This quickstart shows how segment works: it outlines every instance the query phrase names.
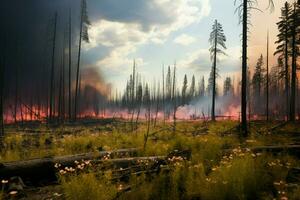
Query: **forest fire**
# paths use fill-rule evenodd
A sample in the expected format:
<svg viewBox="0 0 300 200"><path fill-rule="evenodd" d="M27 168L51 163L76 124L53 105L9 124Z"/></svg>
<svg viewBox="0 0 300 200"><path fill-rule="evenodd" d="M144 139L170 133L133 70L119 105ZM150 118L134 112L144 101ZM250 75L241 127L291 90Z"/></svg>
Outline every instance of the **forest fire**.
<svg viewBox="0 0 300 200"><path fill-rule="evenodd" d="M17 111L16 113L11 110L8 110L8 111L4 113L4 121L6 124L17 123L15 122L34 121L44 121L44 120L47 116L47 112L41 108L35 105L34 106L20 105L22 106L18 106Z"/></svg>
<svg viewBox="0 0 300 200"><path fill-rule="evenodd" d="M234 0L230 1L214 0L50 0L39 1L3 0L1 4L0 23L0 116L0 199L23 200L45 199L66 200L136 200L193 200L262 199L299 200L300 194L300 9L300 0Z"/></svg>

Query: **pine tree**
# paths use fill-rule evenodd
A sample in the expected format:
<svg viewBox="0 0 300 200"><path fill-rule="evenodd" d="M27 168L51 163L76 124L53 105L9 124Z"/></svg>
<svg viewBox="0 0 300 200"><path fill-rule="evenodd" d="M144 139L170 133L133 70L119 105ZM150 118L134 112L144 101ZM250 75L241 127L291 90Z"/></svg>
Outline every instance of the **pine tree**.
<svg viewBox="0 0 300 200"><path fill-rule="evenodd" d="M166 90L167 101L169 102L171 99L172 90L172 86L171 71L170 66L168 66L168 69L166 77L166 88L167 92Z"/></svg>
<svg viewBox="0 0 300 200"><path fill-rule="evenodd" d="M258 60L256 65L254 75L253 73L252 83L254 94L254 104L256 109L257 107L257 110L261 110L261 101L262 89L264 78L264 76L263 71L264 73L263 66L263 55L261 55Z"/></svg>
<svg viewBox="0 0 300 200"><path fill-rule="evenodd" d="M255 94L259 99L261 96L262 90L262 86L264 78L263 71L264 73L263 66L263 55L261 55L258 60L255 68L255 72L252 79L252 82L255 93Z"/></svg>
<svg viewBox="0 0 300 200"><path fill-rule="evenodd" d="M216 87L217 67L217 56L220 54L225 54L223 50L221 49L226 49L226 44L225 46L226 39L222 26L222 25L215 20L215 22L212 28L213 29L210 35L209 41L211 45L211 48L209 49L211 57L211 59L213 63L211 74L212 76L212 100L211 117L212 121L215 121L215 107Z"/></svg>
<svg viewBox="0 0 300 200"><path fill-rule="evenodd" d="M191 83L190 87L189 96L189 101L193 99L195 95L195 77L193 74Z"/></svg>
<svg viewBox="0 0 300 200"><path fill-rule="evenodd" d="M225 81L224 82L223 94L224 96L228 96L233 94L233 88L232 81L230 77L226 77Z"/></svg>
<svg viewBox="0 0 300 200"><path fill-rule="evenodd" d="M205 80L203 75L199 84L199 96L202 97L205 95Z"/></svg>
<svg viewBox="0 0 300 200"><path fill-rule="evenodd" d="M291 74L292 72L291 79L291 93L290 108L290 112L289 117L291 121L295 121L296 119L296 112L295 114L296 108L296 92L297 86L296 88L297 70L297 58L300 54L299 48L300 40L299 42L300 26L300 5L296 3L294 3L294 7L293 11L291 15L291 50L292 56L291 54L292 60L292 69Z"/></svg>
<svg viewBox="0 0 300 200"><path fill-rule="evenodd" d="M278 45L274 54L275 55L279 55L280 60L281 59L285 61L284 62L285 67L281 77L284 77L285 82L285 86L286 112L286 116L288 116L289 94L289 57L290 51L289 47L290 41L290 16L292 11L291 10L291 6L287 1L284 6L281 10L281 15L280 20L277 24L279 32L278 36L277 34L278 39L276 42Z"/></svg>

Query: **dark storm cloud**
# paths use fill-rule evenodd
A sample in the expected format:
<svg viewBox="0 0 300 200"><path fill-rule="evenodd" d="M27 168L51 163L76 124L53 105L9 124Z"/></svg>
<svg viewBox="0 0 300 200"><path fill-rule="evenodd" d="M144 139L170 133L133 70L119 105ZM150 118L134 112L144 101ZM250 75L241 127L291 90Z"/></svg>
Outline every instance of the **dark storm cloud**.
<svg viewBox="0 0 300 200"><path fill-rule="evenodd" d="M127 23L135 23L140 24L146 32L152 25L159 24L168 24L173 22L174 18L161 7L153 0L145 0L147 1L139 0L89 0L90 7L89 10L91 14L91 19L94 20L102 19L106 19L110 21L115 21Z"/></svg>

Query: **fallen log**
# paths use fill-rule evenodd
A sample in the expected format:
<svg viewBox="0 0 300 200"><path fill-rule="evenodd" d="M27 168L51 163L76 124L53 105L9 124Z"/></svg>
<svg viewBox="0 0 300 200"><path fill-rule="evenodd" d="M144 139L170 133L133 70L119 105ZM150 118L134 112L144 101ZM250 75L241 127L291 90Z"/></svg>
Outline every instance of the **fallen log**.
<svg viewBox="0 0 300 200"><path fill-rule="evenodd" d="M64 166L73 166L75 161L88 160L100 160L105 157L111 159L119 157L137 156L138 149L119 149L121 150L109 151L105 151L89 153L80 154L64 156L43 158L26 160L22 161L16 161L12 162L0 163L0 179L7 179L14 176L18 176L22 178L25 182L28 181L35 183L39 183L41 180L45 180L46 182L50 181L54 181L57 179L56 174L55 164L58 163ZM130 162L130 160L124 160L120 159L120 160L116 159L115 163Z"/></svg>
<svg viewBox="0 0 300 200"><path fill-rule="evenodd" d="M120 158L104 160L97 160L93 163L98 164L106 164L111 167L110 168L110 169L127 168L131 166L133 166L141 164L149 164L150 162L155 163L159 163L164 162L167 158L167 156L150 156L148 157L138 157L124 158Z"/></svg>

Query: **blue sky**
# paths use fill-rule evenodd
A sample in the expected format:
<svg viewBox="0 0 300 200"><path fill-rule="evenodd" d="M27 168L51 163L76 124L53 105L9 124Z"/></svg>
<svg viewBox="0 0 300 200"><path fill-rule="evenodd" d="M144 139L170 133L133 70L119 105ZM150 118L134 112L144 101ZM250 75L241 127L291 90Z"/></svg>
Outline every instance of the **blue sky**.
<svg viewBox="0 0 300 200"><path fill-rule="evenodd" d="M84 44L84 53L83 55L84 65L89 66L97 67L104 76L107 82L112 83L114 88L123 89L131 71L134 58L136 61L138 70L144 80L151 81L155 79L160 81L161 75L162 65L173 65L176 61L178 72L178 79L180 83L186 73L190 79L192 74L195 74L197 81L202 76L208 77L211 65L208 51L209 47L208 39L211 28L215 18L223 25L224 32L227 38L227 52L228 56L222 56L218 65L220 76L219 81L221 81L227 76L232 76L240 74L240 38L241 28L238 24L238 16L234 13L236 6L234 6L234 0L146 0L103 0L99 1L95 0L88 0L88 7L92 24L89 31L91 42L88 44ZM284 0L277 0L275 13L270 14L268 10L262 13L255 12L253 19L255 26L251 28L251 40L249 44L249 52L250 65L253 65L260 53L265 53L265 37L268 28L270 30L271 42L274 42L277 33L275 23L278 19L280 8L283 4ZM258 7L264 10L267 6L266 1L260 0ZM271 46L271 52L274 47L275 46Z"/></svg>

